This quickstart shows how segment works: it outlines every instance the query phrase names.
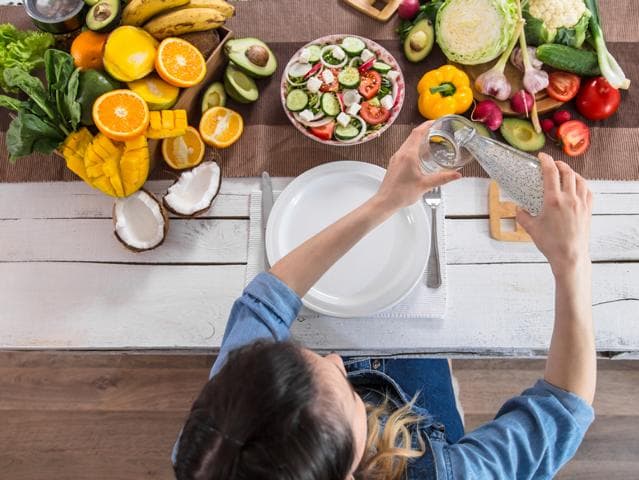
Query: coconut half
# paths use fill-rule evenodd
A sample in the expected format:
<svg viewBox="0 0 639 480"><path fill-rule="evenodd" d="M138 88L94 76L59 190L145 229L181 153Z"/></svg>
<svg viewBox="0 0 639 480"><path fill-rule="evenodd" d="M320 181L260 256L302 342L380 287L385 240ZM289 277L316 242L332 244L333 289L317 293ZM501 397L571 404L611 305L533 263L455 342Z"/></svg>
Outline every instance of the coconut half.
<svg viewBox="0 0 639 480"><path fill-rule="evenodd" d="M140 190L127 197L117 199L113 209L114 235L124 246L133 251L138 252L154 249L164 241L168 228L168 215L161 203L151 194L144 190Z"/></svg>
<svg viewBox="0 0 639 480"><path fill-rule="evenodd" d="M175 183L169 187L167 194L163 197L163 203L166 208L177 215L185 217L192 217L202 213L208 210L219 191L221 184L221 171L219 165L213 161L207 161L190 170L183 172Z"/></svg>

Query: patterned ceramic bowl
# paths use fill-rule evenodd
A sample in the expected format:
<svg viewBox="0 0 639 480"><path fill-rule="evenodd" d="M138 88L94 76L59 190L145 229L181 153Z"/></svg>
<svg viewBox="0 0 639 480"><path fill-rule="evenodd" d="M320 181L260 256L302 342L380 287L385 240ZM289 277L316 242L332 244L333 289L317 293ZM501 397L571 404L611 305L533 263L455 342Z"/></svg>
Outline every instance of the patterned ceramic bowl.
<svg viewBox="0 0 639 480"><path fill-rule="evenodd" d="M281 99L283 108L292 124L304 135L323 144L339 146L347 146L358 145L378 138L383 132L389 128L399 115L403 104L405 93L405 84L403 75L396 59L384 48L372 40L354 35L340 34L335 34L322 37L310 42L300 49L292 56L285 69L281 81ZM361 138L346 142L333 139L325 140L311 133L308 127L300 122L298 113L290 111L286 105L287 96L292 86L289 80L289 70L293 64L297 64L303 50L313 45L340 45L345 37L352 37L360 39L368 50L375 54L376 60L382 62L398 73L397 78L392 81L392 90L393 104L390 109L390 118L379 128L368 131ZM316 123L321 123L321 119Z"/></svg>

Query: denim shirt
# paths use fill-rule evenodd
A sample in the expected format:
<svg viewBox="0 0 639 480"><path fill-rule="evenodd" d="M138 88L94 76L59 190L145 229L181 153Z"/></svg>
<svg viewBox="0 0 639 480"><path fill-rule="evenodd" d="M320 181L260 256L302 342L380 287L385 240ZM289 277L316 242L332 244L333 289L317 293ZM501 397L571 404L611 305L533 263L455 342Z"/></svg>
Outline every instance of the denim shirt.
<svg viewBox="0 0 639 480"><path fill-rule="evenodd" d="M421 435L426 443L426 453L408 466L408 478L421 480L436 479L536 479L551 478L574 455L594 417L593 409L580 397L539 380L535 385L505 403L494 419L464 436L454 444L448 441L441 425L433 421L429 413L414 406L416 413L424 418L414 436ZM290 335L289 330L302 305L299 297L285 284L269 273L260 273L247 287L232 309L219 354L211 370L211 377L217 373L224 363L229 352L260 339L287 340ZM410 400L395 380L383 372L371 369L365 360L346 364L350 381L355 384L377 385L381 391L391 392L390 399L398 408Z"/></svg>

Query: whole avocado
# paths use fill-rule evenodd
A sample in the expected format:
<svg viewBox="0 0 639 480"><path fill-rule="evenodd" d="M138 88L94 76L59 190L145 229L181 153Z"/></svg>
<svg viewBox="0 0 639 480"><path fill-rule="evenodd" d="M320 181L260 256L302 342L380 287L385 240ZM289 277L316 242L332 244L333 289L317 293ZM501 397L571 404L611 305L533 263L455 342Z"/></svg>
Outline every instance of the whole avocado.
<svg viewBox="0 0 639 480"><path fill-rule="evenodd" d="M81 106L81 124L89 126L94 124L92 117L92 110L93 104L97 98L103 94L113 90L121 88L121 84L105 73L94 69L89 69L80 71L78 94L76 98Z"/></svg>

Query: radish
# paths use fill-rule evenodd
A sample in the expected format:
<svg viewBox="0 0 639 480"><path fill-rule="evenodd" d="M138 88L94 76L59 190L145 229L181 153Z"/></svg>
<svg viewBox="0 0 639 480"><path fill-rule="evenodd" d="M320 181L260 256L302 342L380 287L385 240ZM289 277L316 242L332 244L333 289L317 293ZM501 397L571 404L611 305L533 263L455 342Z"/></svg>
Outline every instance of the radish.
<svg viewBox="0 0 639 480"><path fill-rule="evenodd" d="M398 8L398 14L401 19L406 20L412 20L417 14L419 12L420 6L419 0L403 0L400 4Z"/></svg>
<svg viewBox="0 0 639 480"><path fill-rule="evenodd" d="M501 126L503 119L503 115L498 105L492 100L487 99L477 103L471 115L471 119L474 121L478 121L486 125L486 127L493 131L497 130Z"/></svg>
<svg viewBox="0 0 639 480"><path fill-rule="evenodd" d="M558 126L572 119L571 113L566 110L557 110L553 115L553 119L554 123Z"/></svg>
<svg viewBox="0 0 639 480"><path fill-rule="evenodd" d="M518 114L522 114L528 117L533 107L534 103L534 99L532 95L528 92L524 90L520 90L514 94L510 102L512 110Z"/></svg>

